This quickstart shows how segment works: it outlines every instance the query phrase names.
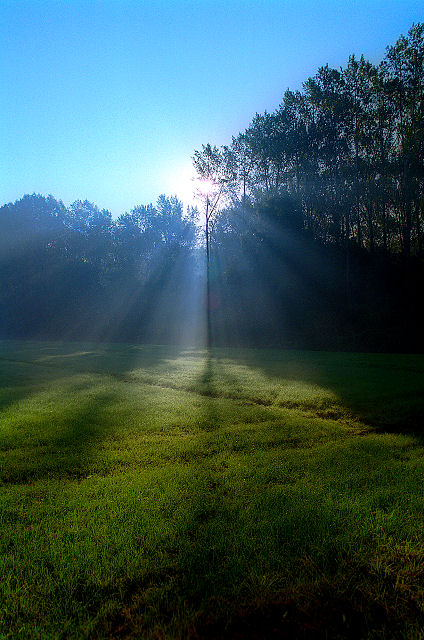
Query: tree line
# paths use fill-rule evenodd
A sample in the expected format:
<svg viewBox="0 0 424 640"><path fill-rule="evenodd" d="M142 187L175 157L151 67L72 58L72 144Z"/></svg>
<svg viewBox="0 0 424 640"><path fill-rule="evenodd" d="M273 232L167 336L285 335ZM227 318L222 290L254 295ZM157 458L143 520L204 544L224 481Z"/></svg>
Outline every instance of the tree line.
<svg viewBox="0 0 424 640"><path fill-rule="evenodd" d="M368 250L403 254L407 258L411 255L423 255L424 245L423 206L424 167L423 163L424 137L424 24L416 24L389 49L379 65L351 55L346 68L332 69L327 65L320 68L315 76L307 79L301 91L286 91L281 104L273 113L256 114L248 128L233 138L232 143L219 149L209 144L195 152L195 165L201 175L215 180L232 203L253 206L274 198L290 196L301 217L301 224L316 240L339 245L348 243Z"/></svg>
<svg viewBox="0 0 424 640"><path fill-rule="evenodd" d="M201 179L212 181L216 185L210 201L220 202L223 211L211 230L211 246L216 248L233 245L227 256L227 280L238 281L242 260L234 260L236 245L256 257L256 273L266 273L279 323L293 326L293 342L300 334L310 344L326 346L346 343L360 347L414 350L423 346L420 324L420 291L424 283L424 25L418 23L388 49L379 65L351 55L345 68L335 69L325 65L303 83L302 90L285 92L281 104L273 113L256 114L248 128L232 138L231 144L219 147L207 143L194 153L194 165ZM294 280L298 282L297 290L287 294ZM254 305L249 313L258 313Z"/></svg>
<svg viewBox="0 0 424 640"><path fill-rule="evenodd" d="M0 207L0 300L1 304L0 331L3 336L72 339L86 338L108 340L148 340L162 342L177 340L182 327L190 328L193 302L190 290L197 285L199 274L197 247L198 229L194 220L195 210L184 211L182 203L175 197L160 196L156 205L140 205L113 220L111 213L87 201L76 201L68 207L53 197L32 194Z"/></svg>
<svg viewBox="0 0 424 640"><path fill-rule="evenodd" d="M351 56L345 69L322 68L305 82L301 91L286 91L280 106L272 113L256 114L248 128L223 147L207 144L194 153L193 162L204 188L200 200L200 219L207 217L208 263L205 254L205 237L198 223L198 210L184 207L176 197L160 196L156 205L139 205L116 219L90 202L78 200L68 207L51 196L29 195L0 208L0 336L11 337L201 343L204 338L206 289L211 344L331 349L422 350L421 295L424 283L423 172L424 116L424 25L415 25L391 47L379 65Z"/></svg>

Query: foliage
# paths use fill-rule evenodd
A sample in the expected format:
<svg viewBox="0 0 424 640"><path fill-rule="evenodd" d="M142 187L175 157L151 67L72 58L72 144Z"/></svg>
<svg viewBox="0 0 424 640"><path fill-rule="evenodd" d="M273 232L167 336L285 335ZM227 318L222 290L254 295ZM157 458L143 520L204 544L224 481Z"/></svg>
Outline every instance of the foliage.
<svg viewBox="0 0 424 640"><path fill-rule="evenodd" d="M216 175L216 158L220 167L227 165L231 173L233 200L258 206L271 196L288 194L295 199L302 214L304 228L320 241L342 245L348 243L372 251L380 249L386 252L422 255L424 238L423 218L424 70L424 24L417 24L393 46L388 48L386 57L377 67L362 57L358 60L352 55L345 69L336 70L323 65L314 76L306 80L301 91L286 91L281 104L274 113L257 114L245 131L234 137L231 146L220 149L206 145L201 152L195 152L194 164L200 175L211 165ZM200 162L208 149L212 151L213 163Z"/></svg>
<svg viewBox="0 0 424 640"><path fill-rule="evenodd" d="M208 143L194 153L194 164L204 188L201 215L206 217L205 234L201 234L192 209L185 212L177 198L160 196L156 205L139 205L113 220L110 213L87 201L77 201L67 208L51 196L30 195L0 208L0 336L14 337L101 339L162 343L204 344L206 297L208 339L214 345L276 346L322 349L423 351L424 339L421 324L421 292L424 285L423 220L424 190L424 53L424 25L418 24L398 40L378 66L352 55L345 69L322 68L304 83L302 91L286 91L280 106L272 113L256 114L247 130L234 137L230 145L219 148ZM209 258L205 269L204 241Z"/></svg>
<svg viewBox="0 0 424 640"><path fill-rule="evenodd" d="M0 210L0 224L2 243L0 255L0 295L3 311L0 321L0 331L7 335L63 337L74 335L96 338L130 336L134 339L141 339L144 330L149 331L150 338L159 340L165 328L160 322L148 327L147 312L167 296L167 307L182 324L191 307L187 302L187 282L196 277L196 260L197 228L192 218L184 214L182 203L175 197L160 196L157 206L137 206L114 221L109 211L100 210L88 201L76 201L67 208L51 196L27 195L20 200L3 206Z"/></svg>

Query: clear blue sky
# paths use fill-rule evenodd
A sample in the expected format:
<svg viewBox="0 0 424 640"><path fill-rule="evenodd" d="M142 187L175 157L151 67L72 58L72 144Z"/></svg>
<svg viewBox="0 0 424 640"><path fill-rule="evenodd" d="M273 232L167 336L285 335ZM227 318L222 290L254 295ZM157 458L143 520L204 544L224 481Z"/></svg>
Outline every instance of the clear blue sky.
<svg viewBox="0 0 424 640"><path fill-rule="evenodd" d="M137 204L155 201L161 192L187 197L192 152L204 143L224 144L247 126L256 112L274 111L287 87L296 89L322 65L345 66L350 53L363 54L376 63L384 56L386 45L391 44L415 22L424 22L424 0L345 0L172 0L81 0L0 0L0 154L0 205L29 193L51 194L68 204L76 199L88 199L117 215Z"/></svg>

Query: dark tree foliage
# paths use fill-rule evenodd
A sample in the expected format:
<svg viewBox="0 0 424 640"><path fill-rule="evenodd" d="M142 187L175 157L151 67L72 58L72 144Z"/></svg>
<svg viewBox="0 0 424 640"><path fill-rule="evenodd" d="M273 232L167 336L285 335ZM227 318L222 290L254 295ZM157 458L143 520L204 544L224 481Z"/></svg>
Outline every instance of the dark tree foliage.
<svg viewBox="0 0 424 640"><path fill-rule="evenodd" d="M234 201L258 205L272 196L290 195L296 201L303 216L303 226L314 238L327 244L342 244L348 242L371 252L378 250L392 253L401 253L406 257L423 254L424 116L424 24L413 25L406 37L402 36L395 45L387 49L387 55L380 65L375 66L361 57L359 61L352 55L345 69L320 68L315 76L306 81L301 92L286 91L281 104L274 113L257 114L248 129L232 139L232 144L219 150L215 146L215 162L234 179L226 188ZM199 161L200 152L195 152L195 166L202 173ZM206 144L202 152L212 147Z"/></svg>
<svg viewBox="0 0 424 640"><path fill-rule="evenodd" d="M78 338L125 340L173 341L178 337L178 327L189 326L192 321L192 291L198 274L196 250L197 228L192 219L184 215L182 204L175 198L160 197L156 206L138 206L114 221L109 211L101 210L88 201L77 201L67 208L51 196L27 195L20 200L0 208L0 300L1 304L0 331L3 336L71 339Z"/></svg>
<svg viewBox="0 0 424 640"><path fill-rule="evenodd" d="M324 349L423 350L421 303L424 273L424 25L419 23L397 41L379 65L351 56L345 69L322 68L304 83L302 91L285 91L281 105L272 113L256 114L250 126L222 148L207 144L194 153L194 166L212 189L204 199L210 260L206 268L204 238L195 222L193 210L185 212L177 198L161 196L156 205L138 205L114 221L110 213L87 201L76 201L68 207L51 196L30 195L0 208L0 337L113 340L155 342L201 342L208 308L208 343L226 345L284 346Z"/></svg>
<svg viewBox="0 0 424 640"><path fill-rule="evenodd" d="M218 322L217 335L245 326L242 335L270 341L329 348L422 349L424 343L420 326L421 300L424 272L424 24L416 24L390 48L379 66L352 55L345 69L323 67L296 92L287 90L276 112L256 115L248 128L220 150L208 144L194 154L195 165L201 177L204 173L199 157L213 147L215 163L226 176L225 184L216 171L214 177L226 195L226 208L211 233L212 252L221 254L218 261L229 290L239 287L241 303L238 310L226 308L226 321Z"/></svg>

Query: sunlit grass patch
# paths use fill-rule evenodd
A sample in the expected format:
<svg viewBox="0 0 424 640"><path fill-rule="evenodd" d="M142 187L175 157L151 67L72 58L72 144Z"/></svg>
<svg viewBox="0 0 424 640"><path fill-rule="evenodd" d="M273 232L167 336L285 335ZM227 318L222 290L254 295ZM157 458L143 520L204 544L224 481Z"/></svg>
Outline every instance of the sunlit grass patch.
<svg viewBox="0 0 424 640"><path fill-rule="evenodd" d="M198 351L124 345L17 343L1 344L0 374L3 381L0 416L0 458L1 594L0 635L13 638L156 637L185 638L250 637L248 629L295 637L375 637L418 638L423 619L424 578L422 564L424 507L422 484L424 454L419 427L424 363L421 357L242 350Z"/></svg>

